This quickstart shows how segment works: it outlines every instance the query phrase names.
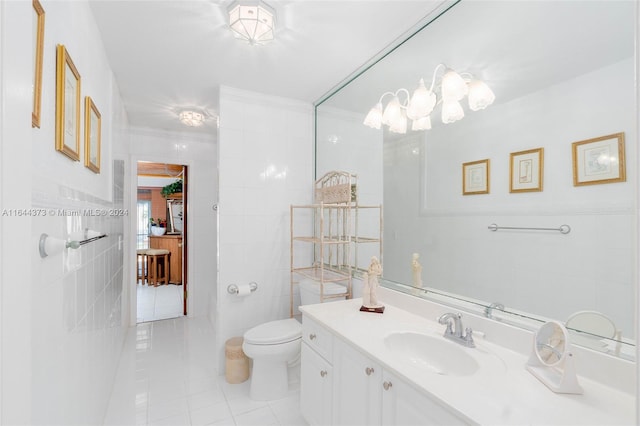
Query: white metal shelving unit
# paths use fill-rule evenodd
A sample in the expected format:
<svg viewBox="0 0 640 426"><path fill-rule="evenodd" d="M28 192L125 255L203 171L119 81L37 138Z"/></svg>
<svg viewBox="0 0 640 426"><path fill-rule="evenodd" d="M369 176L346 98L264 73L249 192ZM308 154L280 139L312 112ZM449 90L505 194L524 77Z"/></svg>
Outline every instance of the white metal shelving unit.
<svg viewBox="0 0 640 426"><path fill-rule="evenodd" d="M382 206L357 206L357 176L348 172L334 171L326 174L315 182L315 203L307 205L294 205L290 207L291 231L291 274L290 315L295 317L294 295L295 285L306 278L318 283L321 302L342 297L352 298L352 278L355 271L361 269L358 264L358 244L378 243L376 254L382 262ZM378 235L360 236L359 231L360 209L378 211L379 226L377 230ZM296 248L299 244L312 244L313 254L310 259L297 259ZM327 283L334 283L346 287L343 294L328 294L325 290ZM303 223L304 231L299 231L300 224L296 221L306 215L313 222L313 226Z"/></svg>

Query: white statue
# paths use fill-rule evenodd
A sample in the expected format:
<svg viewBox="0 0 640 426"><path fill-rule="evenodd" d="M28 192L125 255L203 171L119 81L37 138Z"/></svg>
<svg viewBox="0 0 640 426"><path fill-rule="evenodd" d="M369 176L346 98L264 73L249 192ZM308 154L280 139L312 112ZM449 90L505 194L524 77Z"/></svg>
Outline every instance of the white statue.
<svg viewBox="0 0 640 426"><path fill-rule="evenodd" d="M362 277L363 283L363 291L362 296L363 302L363 306L370 306L371 302L370 295L370 291L369 278L368 273L363 273Z"/></svg>
<svg viewBox="0 0 640 426"><path fill-rule="evenodd" d="M419 258L419 254L417 253L413 253L412 260L413 283L413 286L418 288L422 288L422 281L421 277L422 271L422 267L418 260Z"/></svg>
<svg viewBox="0 0 640 426"><path fill-rule="evenodd" d="M382 267L379 261L376 256L373 256L368 270L368 283L370 295L370 304L364 306L375 307L380 306L377 299L377 288L379 284L378 278L382 273Z"/></svg>

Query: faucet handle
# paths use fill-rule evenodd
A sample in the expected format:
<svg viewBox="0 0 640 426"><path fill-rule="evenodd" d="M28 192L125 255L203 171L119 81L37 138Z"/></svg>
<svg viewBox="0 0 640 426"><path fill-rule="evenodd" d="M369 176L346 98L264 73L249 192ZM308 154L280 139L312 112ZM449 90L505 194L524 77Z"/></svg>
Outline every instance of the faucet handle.
<svg viewBox="0 0 640 426"><path fill-rule="evenodd" d="M475 347L475 343L473 339L473 332L472 328L468 327L465 329L465 333L464 340L466 345L470 347Z"/></svg>

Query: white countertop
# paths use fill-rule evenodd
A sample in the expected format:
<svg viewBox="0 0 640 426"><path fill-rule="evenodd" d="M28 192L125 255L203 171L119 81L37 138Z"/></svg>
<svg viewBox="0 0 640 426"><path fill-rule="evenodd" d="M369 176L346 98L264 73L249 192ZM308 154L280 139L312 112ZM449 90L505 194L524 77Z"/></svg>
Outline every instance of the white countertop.
<svg viewBox="0 0 640 426"><path fill-rule="evenodd" d="M384 314L360 312L361 298L343 301L299 307L302 312L377 361L384 367L411 382L464 417L475 423L491 425L537 424L554 425L596 425L635 424L635 396L582 377L577 378L584 390L584 395L555 394L525 369L527 356L476 337L476 348L462 348L478 359L480 364L480 370L471 376L444 376L427 371L409 362L404 362L385 345L384 337L393 332L414 332L436 336L442 336L445 327L435 322L387 304Z"/></svg>

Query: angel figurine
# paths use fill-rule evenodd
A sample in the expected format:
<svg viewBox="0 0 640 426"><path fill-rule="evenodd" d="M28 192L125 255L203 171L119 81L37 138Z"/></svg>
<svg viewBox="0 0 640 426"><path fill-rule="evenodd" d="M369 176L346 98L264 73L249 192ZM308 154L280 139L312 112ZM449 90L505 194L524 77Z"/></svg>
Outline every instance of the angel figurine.
<svg viewBox="0 0 640 426"><path fill-rule="evenodd" d="M379 278L382 273L382 267L377 257L373 255L367 273L363 274L363 278L365 281L364 288L363 297L363 305L360 310L363 311L381 313L384 311L384 306L379 303L377 297L377 289L379 285Z"/></svg>
<svg viewBox="0 0 640 426"><path fill-rule="evenodd" d="M418 261L420 255L417 253L413 253L412 260L413 283L413 286L417 288L422 288L422 281L421 277L422 271L422 266L419 262L419 259Z"/></svg>

